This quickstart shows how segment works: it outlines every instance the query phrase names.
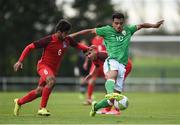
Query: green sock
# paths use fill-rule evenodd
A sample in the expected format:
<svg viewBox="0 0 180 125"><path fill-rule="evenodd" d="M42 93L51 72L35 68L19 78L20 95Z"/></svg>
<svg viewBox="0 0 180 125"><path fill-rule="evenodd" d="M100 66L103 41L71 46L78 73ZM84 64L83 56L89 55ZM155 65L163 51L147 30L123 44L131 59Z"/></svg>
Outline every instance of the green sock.
<svg viewBox="0 0 180 125"><path fill-rule="evenodd" d="M108 101L106 100L109 100L105 98L99 102L95 105L95 110L97 111L99 109L104 108L109 106Z"/></svg>
<svg viewBox="0 0 180 125"><path fill-rule="evenodd" d="M106 87L107 94L112 93L114 92L115 80L109 79L108 79L105 84L105 89Z"/></svg>

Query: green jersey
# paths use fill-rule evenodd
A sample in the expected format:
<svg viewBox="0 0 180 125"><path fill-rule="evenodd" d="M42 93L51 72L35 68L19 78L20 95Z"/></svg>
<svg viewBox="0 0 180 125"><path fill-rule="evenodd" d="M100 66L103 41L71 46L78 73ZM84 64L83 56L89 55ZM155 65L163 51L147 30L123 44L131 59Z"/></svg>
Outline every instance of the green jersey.
<svg viewBox="0 0 180 125"><path fill-rule="evenodd" d="M111 26L108 25L100 28L96 28L96 31L97 35L102 36L104 39L104 44L105 44L108 55L108 56L110 59L114 59L118 61L118 62L123 64L126 65L128 61L128 52L130 40L133 33L137 31L136 25L128 25L124 26L122 32L118 32Z"/></svg>

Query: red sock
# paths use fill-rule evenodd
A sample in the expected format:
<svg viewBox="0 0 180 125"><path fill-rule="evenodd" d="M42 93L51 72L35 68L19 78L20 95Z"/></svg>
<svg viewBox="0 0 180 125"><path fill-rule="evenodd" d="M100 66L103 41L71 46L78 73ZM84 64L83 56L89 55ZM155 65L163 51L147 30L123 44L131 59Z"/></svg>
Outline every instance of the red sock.
<svg viewBox="0 0 180 125"><path fill-rule="evenodd" d="M88 93L87 97L88 95L88 99L92 99L93 89L94 91L94 85L90 83L88 85L87 91L88 91L87 95Z"/></svg>
<svg viewBox="0 0 180 125"><path fill-rule="evenodd" d="M18 100L18 104L21 105L25 104L26 103L30 102L37 98L36 90L33 90L31 91L26 95Z"/></svg>
<svg viewBox="0 0 180 125"><path fill-rule="evenodd" d="M50 94L52 89L48 88L50 87L45 86L43 89L42 94L41 104L41 108L45 108L47 104L49 97Z"/></svg>

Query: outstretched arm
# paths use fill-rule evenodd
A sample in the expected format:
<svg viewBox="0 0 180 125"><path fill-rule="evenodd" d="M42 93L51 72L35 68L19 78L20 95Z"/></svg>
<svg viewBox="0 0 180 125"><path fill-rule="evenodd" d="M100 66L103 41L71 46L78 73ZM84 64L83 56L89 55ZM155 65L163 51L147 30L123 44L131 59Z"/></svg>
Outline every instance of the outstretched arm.
<svg viewBox="0 0 180 125"><path fill-rule="evenodd" d="M14 65L14 71L18 71L21 67L22 70L23 66L22 61L23 61L25 57L29 54L31 50L35 49L35 45L32 43L28 45L27 45L23 51L19 59Z"/></svg>
<svg viewBox="0 0 180 125"><path fill-rule="evenodd" d="M94 64L92 65L95 65L93 69L91 71L85 78L84 80L87 81L91 78L93 77L91 76L93 76L97 73L98 69L98 67Z"/></svg>
<svg viewBox="0 0 180 125"><path fill-rule="evenodd" d="M88 34L89 33L96 34L96 32L95 28L91 29L88 29L82 30L78 32L70 34L69 36L74 37L80 35Z"/></svg>
<svg viewBox="0 0 180 125"><path fill-rule="evenodd" d="M51 39L51 36L46 36L48 37L45 37L28 45L26 46L21 55L18 61L14 64L13 69L14 67L14 71L18 71L21 67L22 70L23 66L22 62L27 55L33 50L36 48L42 48L46 46L50 43Z"/></svg>
<svg viewBox="0 0 180 125"><path fill-rule="evenodd" d="M154 24L148 23L144 23L137 25L137 30L139 30L143 28L159 28L164 22L164 20L160 20L162 21L159 21Z"/></svg>

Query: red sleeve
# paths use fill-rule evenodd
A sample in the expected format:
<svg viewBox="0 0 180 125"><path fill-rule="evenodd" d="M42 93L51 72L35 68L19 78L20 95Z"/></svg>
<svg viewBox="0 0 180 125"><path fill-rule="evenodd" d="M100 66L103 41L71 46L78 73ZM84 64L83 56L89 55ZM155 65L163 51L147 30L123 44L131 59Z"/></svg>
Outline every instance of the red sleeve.
<svg viewBox="0 0 180 125"><path fill-rule="evenodd" d="M99 64L99 60L97 60L99 59L95 60L94 59L93 64L97 67L101 66Z"/></svg>
<svg viewBox="0 0 180 125"><path fill-rule="evenodd" d="M78 49L82 50L84 52L88 51L89 47L83 44L78 43L76 47Z"/></svg>
<svg viewBox="0 0 180 125"><path fill-rule="evenodd" d="M51 42L52 38L52 36L48 36L41 38L41 39L34 42L35 48L44 48Z"/></svg>
<svg viewBox="0 0 180 125"><path fill-rule="evenodd" d="M70 45L71 46L81 50L84 52L86 52L89 48L89 47L83 44L77 43L74 41L72 37L67 37L66 39L69 41Z"/></svg>
<svg viewBox="0 0 180 125"><path fill-rule="evenodd" d="M97 54L97 58L101 60L102 61L104 61L108 56L107 52L105 51L99 51Z"/></svg>
<svg viewBox="0 0 180 125"><path fill-rule="evenodd" d="M28 45L27 45L23 51L19 59L20 62L22 62L26 56L30 53L31 50L35 49L35 45L32 43Z"/></svg>

